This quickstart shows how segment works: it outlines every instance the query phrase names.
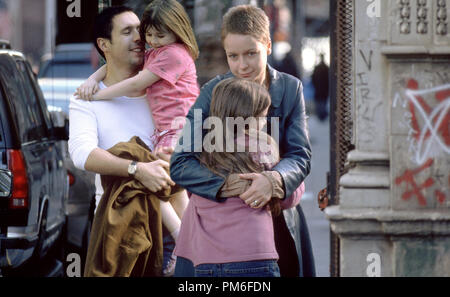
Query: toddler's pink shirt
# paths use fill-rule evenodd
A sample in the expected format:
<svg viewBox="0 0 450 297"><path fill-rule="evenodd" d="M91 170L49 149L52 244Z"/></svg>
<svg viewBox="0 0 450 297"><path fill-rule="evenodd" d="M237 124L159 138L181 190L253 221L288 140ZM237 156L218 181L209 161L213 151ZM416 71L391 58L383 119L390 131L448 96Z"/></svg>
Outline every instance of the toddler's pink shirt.
<svg viewBox="0 0 450 297"><path fill-rule="evenodd" d="M184 44L174 43L160 48L148 50L145 55L145 61L144 68L159 76L161 79L149 87L146 91L156 128L160 131L175 129L180 129L179 125L172 126L172 121L177 117L185 117L198 96L200 91L198 85L195 64Z"/></svg>

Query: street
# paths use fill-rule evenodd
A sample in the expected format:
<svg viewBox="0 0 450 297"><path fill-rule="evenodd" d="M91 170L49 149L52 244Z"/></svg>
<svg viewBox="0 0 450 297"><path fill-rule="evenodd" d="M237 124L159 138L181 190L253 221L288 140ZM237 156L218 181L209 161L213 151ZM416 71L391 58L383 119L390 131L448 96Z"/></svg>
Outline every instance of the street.
<svg viewBox="0 0 450 297"><path fill-rule="evenodd" d="M329 223L324 214L318 207L317 198L318 192L326 186L326 175L329 170L329 149L330 145L329 132L329 121L328 119L321 123L315 115L310 115L308 121L312 153L311 171L305 182L306 190L305 194L301 201L308 225L310 233L316 268L316 275L320 277L326 277L330 276L329 268L330 256L329 227Z"/></svg>

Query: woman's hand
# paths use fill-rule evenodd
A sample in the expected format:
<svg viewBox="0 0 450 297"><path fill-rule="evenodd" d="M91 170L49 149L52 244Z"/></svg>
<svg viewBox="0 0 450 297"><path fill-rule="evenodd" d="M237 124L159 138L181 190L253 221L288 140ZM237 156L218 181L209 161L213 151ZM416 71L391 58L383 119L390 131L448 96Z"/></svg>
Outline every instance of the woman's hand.
<svg viewBox="0 0 450 297"><path fill-rule="evenodd" d="M96 80L89 78L81 85L77 88L77 90L74 95L77 96L77 99L87 100L88 101L92 101L93 99L93 94L94 94L99 90L98 83Z"/></svg>
<svg viewBox="0 0 450 297"><path fill-rule="evenodd" d="M239 174L240 178L253 181L250 188L239 196L246 204L253 208L261 208L265 206L270 200L272 196L272 184L267 177L259 173L249 173L247 174Z"/></svg>

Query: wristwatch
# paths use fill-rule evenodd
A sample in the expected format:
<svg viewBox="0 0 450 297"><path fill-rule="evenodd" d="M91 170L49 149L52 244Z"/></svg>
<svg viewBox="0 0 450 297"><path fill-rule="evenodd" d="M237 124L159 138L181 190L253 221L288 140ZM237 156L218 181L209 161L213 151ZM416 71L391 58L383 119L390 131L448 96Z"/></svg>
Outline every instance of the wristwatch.
<svg viewBox="0 0 450 297"><path fill-rule="evenodd" d="M136 173L137 169L137 162L135 161L133 161L129 164L128 169L128 174L130 177L134 177Z"/></svg>

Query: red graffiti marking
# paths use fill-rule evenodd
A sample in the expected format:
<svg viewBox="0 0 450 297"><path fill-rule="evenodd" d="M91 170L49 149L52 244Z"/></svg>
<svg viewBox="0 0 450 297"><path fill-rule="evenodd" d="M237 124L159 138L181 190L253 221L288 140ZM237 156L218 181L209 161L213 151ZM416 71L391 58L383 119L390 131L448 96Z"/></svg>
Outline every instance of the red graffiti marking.
<svg viewBox="0 0 450 297"><path fill-rule="evenodd" d="M448 111L437 129L438 134L440 134L446 145L450 147L450 111ZM412 127L416 132L414 136L415 140L419 140L421 131L418 122L416 115L414 103L409 100L409 109L411 113L412 117ZM450 89L445 89L440 91L436 92L435 97L439 102L443 102L450 97ZM422 96L414 95L417 101L423 109L428 115L432 113L432 109L426 102ZM419 86L418 82L414 79L410 79L407 83L407 88L411 90L418 90ZM439 111L432 119L430 119L433 124L435 124L440 115ZM425 135L424 140L428 139L432 132L428 129Z"/></svg>
<svg viewBox="0 0 450 297"><path fill-rule="evenodd" d="M436 190L435 193L435 195L439 203L442 204L445 202L446 197L444 193L438 190Z"/></svg>
<svg viewBox="0 0 450 297"><path fill-rule="evenodd" d="M416 169L406 170L402 176L396 178L395 180L396 186L402 183L406 183L407 190L402 195L402 200L409 200L413 195L417 197L419 204L425 206L426 204L426 200L424 196L420 190L431 187L434 183L434 181L430 176L422 185L418 186L414 178L414 176L429 167L433 164L433 159L428 159L422 166Z"/></svg>
<svg viewBox="0 0 450 297"><path fill-rule="evenodd" d="M409 200L412 196L416 196L420 205L425 206L427 201L422 193L422 190L431 187L436 183L432 177L427 178L421 185L417 185L417 183L414 177L421 172L426 169L432 166L434 159L428 159L421 167L411 170L407 169L403 174L403 175L395 179L395 184L399 185L402 183L406 183L406 191L402 195L402 200ZM446 194L439 190L435 190L434 193L437 200L441 205L445 202L446 198ZM448 177L449 186L450 184L450 174Z"/></svg>

